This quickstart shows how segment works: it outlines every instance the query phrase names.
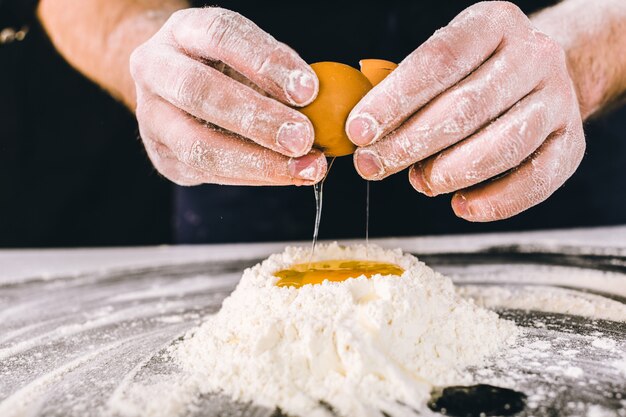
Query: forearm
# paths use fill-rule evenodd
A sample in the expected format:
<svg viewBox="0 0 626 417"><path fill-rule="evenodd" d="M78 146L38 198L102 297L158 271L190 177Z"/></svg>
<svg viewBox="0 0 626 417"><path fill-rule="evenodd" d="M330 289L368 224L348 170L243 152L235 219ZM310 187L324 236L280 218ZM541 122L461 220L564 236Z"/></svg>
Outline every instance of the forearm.
<svg viewBox="0 0 626 417"><path fill-rule="evenodd" d="M115 97L125 103L133 111L136 105L135 88L129 70L129 57L134 49L153 35L174 11L190 6L186 0L42 0L38 9L39 18L57 49L71 65L111 93Z"/></svg>
<svg viewBox="0 0 626 417"><path fill-rule="evenodd" d="M581 110L581 116L585 119L619 99L626 90L626 15L626 2L622 0L600 0L592 2L585 0L565 0L561 3L543 11L531 18L538 29L550 36L562 45L566 52L569 70L576 88Z"/></svg>

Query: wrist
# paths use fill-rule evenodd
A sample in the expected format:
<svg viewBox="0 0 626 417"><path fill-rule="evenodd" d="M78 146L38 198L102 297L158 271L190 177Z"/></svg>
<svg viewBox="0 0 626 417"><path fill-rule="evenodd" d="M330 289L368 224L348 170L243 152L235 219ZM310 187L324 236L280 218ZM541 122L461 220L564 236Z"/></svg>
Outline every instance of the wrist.
<svg viewBox="0 0 626 417"><path fill-rule="evenodd" d="M135 109L135 89L130 74L129 63L130 55L135 48L155 34L174 11L190 6L186 0L147 0L137 1L115 0L82 0L78 3L74 0L41 0L37 12L38 17L59 53L75 68L102 87L133 110Z"/></svg>
<svg viewBox="0 0 626 417"><path fill-rule="evenodd" d="M561 45L566 53L568 70L577 94L582 118L586 119L617 99L626 87L626 61L621 55L626 43L626 37L622 34L618 36L620 30L626 29L626 24L622 23L626 17L626 8L622 0L601 0L592 7L587 0L566 0L553 7L546 9L530 18L536 28L551 37Z"/></svg>
<svg viewBox="0 0 626 417"><path fill-rule="evenodd" d="M146 41L158 31L176 9L168 10L152 10L142 11L127 17L120 21L107 37L106 42L106 50L103 61L106 67L108 62L115 70L110 73L109 87L105 86L111 94L121 100L130 109L134 111L136 106L136 96L135 85L130 73L129 64L130 56L134 49Z"/></svg>

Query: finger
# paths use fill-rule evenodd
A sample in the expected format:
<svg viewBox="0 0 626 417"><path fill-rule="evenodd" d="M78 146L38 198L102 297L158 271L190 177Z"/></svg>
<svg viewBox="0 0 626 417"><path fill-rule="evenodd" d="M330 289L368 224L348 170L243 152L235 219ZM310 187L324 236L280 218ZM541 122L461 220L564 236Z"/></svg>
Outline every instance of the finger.
<svg viewBox="0 0 626 417"><path fill-rule="evenodd" d="M215 69L191 58L170 47L150 48L143 51L142 68L135 73L137 82L142 86L192 115L222 128L250 139L260 145L289 156L300 156L309 152L313 144L314 134L311 122L301 113L254 91Z"/></svg>
<svg viewBox="0 0 626 417"><path fill-rule="evenodd" d="M159 173L169 180L181 186L193 186L205 183L214 183L227 184L232 180L228 178L222 178L218 176L209 176L204 172L183 163L174 157L161 157L157 163L153 157L150 158L158 169ZM242 179L235 184L237 185L254 186L275 185L262 180L245 180ZM161 143L156 146L165 147ZM162 154L164 153L161 149L159 152Z"/></svg>
<svg viewBox="0 0 626 417"><path fill-rule="evenodd" d="M583 157L585 149L584 135L582 129L582 125L568 127L561 131L550 136L533 155L518 168L495 180L469 189L457 192L452 198L452 207L456 215L467 220L477 222L486 222L509 218L543 201L559 188L575 171Z"/></svg>
<svg viewBox="0 0 626 417"><path fill-rule="evenodd" d="M202 172L182 163L176 159L173 153L164 145L146 138L142 138L148 155L153 165L157 168L159 173L169 180L181 186L190 186L202 184L204 175Z"/></svg>
<svg viewBox="0 0 626 417"><path fill-rule="evenodd" d="M522 56L517 55L505 63L501 52L498 53L457 86L440 95L430 104L417 113L396 130L372 145L360 148L355 153L355 164L360 174L367 179L381 179L405 169L412 164L438 152L458 142L474 133L504 112L535 88L543 77L542 71L518 71L515 65L521 65ZM360 159L374 159L381 163L378 165L368 164Z"/></svg>
<svg viewBox="0 0 626 417"><path fill-rule="evenodd" d="M147 134L140 134L144 147L149 158L153 165L161 175L173 182L182 186L188 186L197 185L202 183L202 173L178 161L173 153L167 146L151 139ZM151 96L140 89L137 90L138 113L143 119L146 111L150 106L144 103L150 103ZM140 131L145 131L140 125Z"/></svg>
<svg viewBox="0 0 626 417"><path fill-rule="evenodd" d="M230 133L205 125L169 103L157 97L140 101L137 110L137 114L142 138L163 144L170 150L175 159L202 173L201 182L234 185L311 185L321 180L326 173L326 160L322 153L315 150L301 158L289 158Z"/></svg>
<svg viewBox="0 0 626 417"><path fill-rule="evenodd" d="M563 128L565 122L563 112L564 106L562 94L558 94L552 89L543 89L527 96L497 120L469 138L464 140L432 157L414 165L409 174L410 182L416 190L429 196L433 196L458 190L477 184L517 166L536 150L551 133Z"/></svg>
<svg viewBox="0 0 626 417"><path fill-rule="evenodd" d="M262 95L267 97L271 97L267 92L263 90L255 84L240 73L235 70L224 63L220 61L216 61L212 62L210 61L206 61L209 65L224 74L238 82L252 89Z"/></svg>
<svg viewBox="0 0 626 417"><path fill-rule="evenodd" d="M397 128L401 123L431 100L464 78L478 67L494 53L503 40L505 30L511 29L505 23L524 15L516 6L504 3L498 9L502 16L498 16L491 5L480 3L467 9L456 17L448 26L439 30L430 38L402 61L396 69L356 105L349 115L346 130L350 139L358 146L364 146L374 142Z"/></svg>
<svg viewBox="0 0 626 417"><path fill-rule="evenodd" d="M175 41L189 53L195 56L213 60L219 60L230 66L276 98L288 104L302 106L313 101L319 89L319 82L313 70L290 48L262 30L250 20L234 12L219 8L189 9L177 12L173 17L171 25L171 32Z"/></svg>

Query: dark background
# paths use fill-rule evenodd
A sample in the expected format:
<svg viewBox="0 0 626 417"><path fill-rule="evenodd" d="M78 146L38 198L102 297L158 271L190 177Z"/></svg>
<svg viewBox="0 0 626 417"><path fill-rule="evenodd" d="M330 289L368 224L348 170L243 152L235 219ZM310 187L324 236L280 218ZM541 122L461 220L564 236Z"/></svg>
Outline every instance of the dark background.
<svg viewBox="0 0 626 417"><path fill-rule="evenodd" d="M25 41L0 46L0 247L49 246L134 245L140 244L261 241L310 238L314 214L313 192L310 187L228 187L213 185L182 189L161 178L150 165L139 139L134 115L74 70L57 54L38 24L34 23ZM588 153L576 174L546 202L511 219L487 224L472 224L456 218L449 207L449 195L430 199L413 191L404 172L371 185L371 236L392 236L626 224L626 109L622 108L587 123ZM230 1L219 5L241 12L277 38L295 48L307 62L333 60L356 66L360 58L382 58L398 62L473 1L367 2L254 2ZM364 235L365 209L365 183L354 171L351 158L338 158L325 185L321 238L359 237ZM519 1L518 5L529 13L551 2Z"/></svg>

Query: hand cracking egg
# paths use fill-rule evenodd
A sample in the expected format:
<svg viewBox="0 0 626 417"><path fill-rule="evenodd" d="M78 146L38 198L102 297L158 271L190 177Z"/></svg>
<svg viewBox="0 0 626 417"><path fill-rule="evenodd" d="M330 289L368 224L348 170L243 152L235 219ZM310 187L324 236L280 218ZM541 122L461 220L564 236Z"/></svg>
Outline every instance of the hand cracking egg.
<svg viewBox="0 0 626 417"><path fill-rule="evenodd" d="M361 60L361 71L344 64L333 62L319 62L311 65L319 80L319 92L317 98L309 105L298 110L304 114L311 120L315 133L314 146L322 150L326 156L334 157L352 154L357 147L349 139L345 131L346 120L353 107L377 84L397 66L393 62L375 59Z"/></svg>

